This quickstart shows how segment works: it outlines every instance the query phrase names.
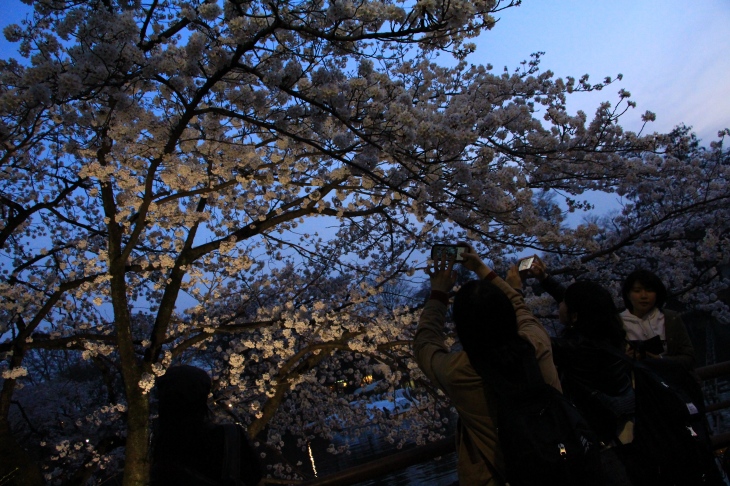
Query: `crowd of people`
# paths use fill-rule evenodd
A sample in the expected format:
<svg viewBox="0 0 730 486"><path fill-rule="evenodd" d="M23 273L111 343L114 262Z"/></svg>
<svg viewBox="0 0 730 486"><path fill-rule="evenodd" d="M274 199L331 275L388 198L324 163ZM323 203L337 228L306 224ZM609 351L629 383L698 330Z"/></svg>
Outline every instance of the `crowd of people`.
<svg viewBox="0 0 730 486"><path fill-rule="evenodd" d="M500 402L495 389L496 377L519 390L537 382L569 399L588 424L600 458L598 468L587 477L565 481L537 480L536 484L631 486L682 484L671 478L640 449L654 446L635 439L637 416L637 377L634 362L660 363L674 372L692 376L696 356L686 328L679 314L664 308L668 290L657 275L641 268L628 275L621 289L626 310L620 313L610 292L596 281L577 281L565 287L551 276L544 262L536 255L524 270L512 265L503 279L482 260L469 244L460 243L464 251L435 257L427 270L432 289L421 313L413 347L415 359L426 376L447 395L458 413L457 442L459 484L465 486L520 484L510 473L500 437ZM204 370L190 366L174 366L158 380L159 417L153 429L152 485L220 484L241 485L263 485L260 463L241 426L213 424L207 404L212 382ZM524 302L523 286L529 277L537 280L541 289L551 295L557 303L563 330L559 336L552 336ZM450 304L455 328L461 346L453 350L445 344L444 329ZM462 285L455 294L457 256L460 264L478 277ZM703 474L701 484L724 484L714 475Z"/></svg>
<svg viewBox="0 0 730 486"><path fill-rule="evenodd" d="M476 274L477 278L461 286L452 298L451 292L456 282L456 258L449 256L435 258L427 270L432 289L421 315L414 343L414 356L424 374L449 397L459 416L457 443L459 484L499 486L508 482L498 434L499 413L490 397L492 379L484 373L502 374L514 383L521 383L519 360L535 357L544 381L570 398L595 433L603 466L592 480L574 484L636 485L657 484L677 484L641 452L648 444L635 440L636 404L635 362L650 369L658 362L664 369L691 377L695 363L695 353L686 328L679 314L664 308L667 296L667 288L654 273L640 268L627 277L621 289L626 311L619 311L610 292L597 282L577 280L566 288L551 276L543 261L536 256L529 267L520 272L516 266L511 267L503 279L490 269L468 244L459 243L467 249L461 254L459 263ZM559 320L564 326L561 335L551 337L538 319L529 311L522 294L523 284L529 278L536 278L541 288L552 296L559 305ZM444 342L444 326L451 301L454 324L462 349L451 350ZM702 484L723 484L720 472L702 475Z"/></svg>

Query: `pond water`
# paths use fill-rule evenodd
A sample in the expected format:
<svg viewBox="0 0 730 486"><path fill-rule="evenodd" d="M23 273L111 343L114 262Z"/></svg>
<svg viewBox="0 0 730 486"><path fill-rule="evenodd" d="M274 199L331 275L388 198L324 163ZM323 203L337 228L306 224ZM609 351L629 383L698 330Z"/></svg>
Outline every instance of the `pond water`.
<svg viewBox="0 0 730 486"><path fill-rule="evenodd" d="M456 463L458 458L455 452L438 458L384 475L375 479L351 484L359 486L414 486L418 485L429 486L450 486L457 483ZM394 445L389 444L373 435L362 436L360 441L350 443L349 454L331 454L322 447L312 446L312 460L320 478L367 462L374 461L389 454L400 452Z"/></svg>
<svg viewBox="0 0 730 486"><path fill-rule="evenodd" d="M374 480L364 482L356 483L357 486L405 486L410 485L449 486L456 485L458 480L456 469L456 465L457 457L456 453L452 453L437 460L433 460L401 470L395 473L384 476Z"/></svg>

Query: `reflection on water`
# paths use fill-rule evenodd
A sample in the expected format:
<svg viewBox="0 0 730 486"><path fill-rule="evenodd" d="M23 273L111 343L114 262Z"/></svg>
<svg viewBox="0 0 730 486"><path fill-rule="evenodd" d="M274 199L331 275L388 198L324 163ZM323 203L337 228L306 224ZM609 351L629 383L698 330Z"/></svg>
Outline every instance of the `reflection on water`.
<svg viewBox="0 0 730 486"><path fill-rule="evenodd" d="M449 486L457 484L456 461L457 457L456 453L452 453L437 460L433 460L428 462L410 467L389 475L374 480L358 483L357 486L404 486L408 485Z"/></svg>
<svg viewBox="0 0 730 486"><path fill-rule="evenodd" d="M336 437L333 442L335 446L349 444L349 451L341 454L333 454L327 451L328 444L315 442L311 443L311 456L319 477L322 478L334 473L402 451L415 446L411 443L400 449L384 440L376 434L365 432L357 438ZM375 479L352 484L359 486L405 486L409 485L438 486L451 486L457 483L456 462L457 458L456 453L451 453L440 458L412 466Z"/></svg>

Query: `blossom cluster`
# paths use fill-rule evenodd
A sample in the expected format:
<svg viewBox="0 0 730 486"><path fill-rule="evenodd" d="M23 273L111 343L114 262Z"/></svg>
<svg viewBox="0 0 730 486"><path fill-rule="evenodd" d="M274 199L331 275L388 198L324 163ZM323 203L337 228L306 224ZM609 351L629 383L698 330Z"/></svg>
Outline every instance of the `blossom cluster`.
<svg viewBox="0 0 730 486"><path fill-rule="evenodd" d="M244 422L265 450L282 451L285 436L297 436L300 446L313 438L357 433L368 421L398 448L408 439L420 444L444 436L453 424L451 409L414 364L409 350L420 308L429 248L434 242L468 240L500 270L525 251L545 252L554 271L567 280L587 273L613 288L633 267L657 268L680 303L726 322L729 315L722 297L728 282L728 130L706 148L683 126L670 133L647 135L625 131L619 122L637 106L624 88L590 114L568 112L566 98L580 91L606 91L622 79L558 78L540 67L539 52L512 72L464 62L473 38L494 25L494 14L518 1L395 2L334 0L314 9L308 2L162 2L152 10L140 3L110 1L113 8L97 9L87 1L49 6L36 2L33 21L5 29L31 63L0 62L0 164L0 249L0 351L6 362L0 409L9 410L15 395L35 404L31 392L61 396L59 379L75 374L72 365L96 371L88 401L75 395L59 412L43 409L55 461L68 470L88 464L117 464L121 445L102 452L95 444L114 444L121 435L134 442L125 472L132 477L144 462L155 379L176 363L194 363L212 374L217 414ZM411 389L411 408L396 417L372 408L373 403L391 400ZM613 214L598 214L588 199L595 193L614 196L621 205ZM303 468L271 467L272 474L307 477ZM553 312L541 296L528 296L543 315ZM56 352L50 372L36 349ZM454 54L456 63L438 63L437 51ZM68 477L67 470L47 473L59 483ZM346 453L348 445L331 443L333 453ZM79 430L95 435L87 445ZM642 118L647 126L655 117L648 111ZM109 402L126 403L124 413Z"/></svg>

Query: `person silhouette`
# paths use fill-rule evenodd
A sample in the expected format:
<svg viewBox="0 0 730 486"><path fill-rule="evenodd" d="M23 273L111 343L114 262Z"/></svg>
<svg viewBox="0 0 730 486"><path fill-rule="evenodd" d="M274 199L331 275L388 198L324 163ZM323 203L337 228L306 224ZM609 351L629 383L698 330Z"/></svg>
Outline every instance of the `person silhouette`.
<svg viewBox="0 0 730 486"><path fill-rule="evenodd" d="M213 382L204 370L190 365L180 365L169 368L166 373L157 380L156 387L158 401L159 417L153 429L151 482L152 486L240 486L254 486L263 484L260 463L244 429L239 424L218 424L212 421L207 401Z"/></svg>

